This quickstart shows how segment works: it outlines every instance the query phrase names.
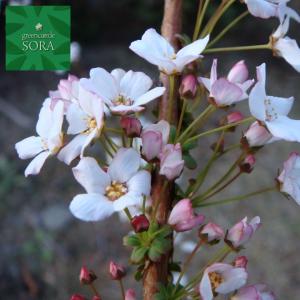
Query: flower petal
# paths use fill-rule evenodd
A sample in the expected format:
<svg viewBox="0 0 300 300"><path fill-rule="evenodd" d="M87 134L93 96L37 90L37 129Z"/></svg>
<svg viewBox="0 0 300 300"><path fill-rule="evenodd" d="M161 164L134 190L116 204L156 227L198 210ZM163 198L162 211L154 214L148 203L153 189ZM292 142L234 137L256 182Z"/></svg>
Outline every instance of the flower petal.
<svg viewBox="0 0 300 300"><path fill-rule="evenodd" d="M252 89L249 95L249 106L251 114L257 119L261 121L264 121L266 117L265 105L265 101L267 97L264 86L260 81L256 83L256 84Z"/></svg>
<svg viewBox="0 0 300 300"><path fill-rule="evenodd" d="M66 115L67 120L69 124L69 126L67 130L67 134L76 134L84 132L88 127L88 120L89 116L82 110L78 104L74 103L70 105Z"/></svg>
<svg viewBox="0 0 300 300"><path fill-rule="evenodd" d="M283 98L279 97L268 96L268 100L270 101L271 108L272 106L277 114L285 116L288 115L292 108L294 101L294 97L287 98Z"/></svg>
<svg viewBox="0 0 300 300"><path fill-rule="evenodd" d="M108 172L112 180L115 180L119 182L124 183L128 181L138 170L140 166L140 160L141 162L140 156L137 151L132 148L122 148L120 149L119 149L112 161L108 169Z"/></svg>
<svg viewBox="0 0 300 300"><path fill-rule="evenodd" d="M142 95L138 98L136 100L134 103L134 106L140 106L146 104L151 101L159 97L164 93L166 89L163 87L157 87L150 90L146 93Z"/></svg>
<svg viewBox="0 0 300 300"><path fill-rule="evenodd" d="M123 69L119 68L118 68L116 69L115 69L111 71L111 75L115 78L116 82L120 85L120 82L122 78L123 78L126 73Z"/></svg>
<svg viewBox="0 0 300 300"><path fill-rule="evenodd" d="M208 272L204 272L203 276L200 283L199 290L201 296L203 300L211 300L214 298L212 289L210 280L208 274Z"/></svg>
<svg viewBox="0 0 300 300"><path fill-rule="evenodd" d="M247 5L249 11L253 16L262 18L267 19L271 17L279 15L278 14L278 6L274 3L268 2L270 1L254 0L245 0L245 2Z"/></svg>
<svg viewBox="0 0 300 300"><path fill-rule="evenodd" d="M107 198L102 195L93 193L95 194L82 194L75 196L71 202L69 207L72 214L76 217L84 221L97 221L105 219L112 215L114 212L113 202L109 201Z"/></svg>
<svg viewBox="0 0 300 300"><path fill-rule="evenodd" d="M19 158L24 159L32 158L33 157L39 153L45 150L43 146L42 139L41 137L32 136L22 140L15 144L15 148L18 154Z"/></svg>
<svg viewBox="0 0 300 300"><path fill-rule="evenodd" d="M233 268L230 270L228 270L223 273L224 282L222 283L216 288L216 292L223 294L227 294L236 290L246 284L247 279L248 275L244 268Z"/></svg>
<svg viewBox="0 0 300 300"><path fill-rule="evenodd" d="M138 195L150 196L151 182L151 176L149 172L144 170L140 170L142 171L138 171L127 183L129 193L134 193Z"/></svg>
<svg viewBox="0 0 300 300"><path fill-rule="evenodd" d="M29 175L37 175L40 171L44 164L46 160L51 154L49 151L44 151L37 155L30 163L25 170L25 177L27 177Z"/></svg>
<svg viewBox="0 0 300 300"><path fill-rule="evenodd" d="M199 39L184 47L180 50L178 52L176 55L177 57L192 56L197 56L203 52L207 45L209 41L209 35L208 35L202 39Z"/></svg>
<svg viewBox="0 0 300 300"><path fill-rule="evenodd" d="M80 161L76 167L72 168L73 174L75 178L85 189L88 193L92 193L105 194L105 188L110 185L110 178L108 174L102 170L95 159L91 157L83 157Z"/></svg>
<svg viewBox="0 0 300 300"><path fill-rule="evenodd" d="M113 202L115 212L116 211L122 211L124 208L137 205L141 206L142 205L143 197L133 192L129 192Z"/></svg>

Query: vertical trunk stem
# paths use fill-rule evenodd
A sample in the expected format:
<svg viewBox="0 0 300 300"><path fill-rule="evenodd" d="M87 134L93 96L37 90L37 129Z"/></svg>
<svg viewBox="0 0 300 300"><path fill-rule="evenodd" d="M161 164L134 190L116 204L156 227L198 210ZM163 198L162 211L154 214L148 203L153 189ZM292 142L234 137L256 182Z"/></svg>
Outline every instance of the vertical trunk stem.
<svg viewBox="0 0 300 300"><path fill-rule="evenodd" d="M144 291L144 300L153 300L158 287L158 283L167 284L168 274L168 266L173 250L170 251L170 252L162 257L161 261L156 263L152 262L148 262L144 275L143 281ZM167 186L163 191L165 178L159 175L157 169L152 175L152 189L151 194L154 205L159 202L156 217L158 223L165 224L172 206L174 184L169 182ZM181 32L181 24L182 0L165 0L164 15L161 31L163 36L177 49L178 47L176 35ZM161 74L160 79L166 90L165 94L161 97L159 105L159 119L169 120L168 112L169 110L170 82L168 76L164 74ZM178 83L175 79L174 86L174 90L172 108L172 114L171 123L175 125L177 124L178 114Z"/></svg>

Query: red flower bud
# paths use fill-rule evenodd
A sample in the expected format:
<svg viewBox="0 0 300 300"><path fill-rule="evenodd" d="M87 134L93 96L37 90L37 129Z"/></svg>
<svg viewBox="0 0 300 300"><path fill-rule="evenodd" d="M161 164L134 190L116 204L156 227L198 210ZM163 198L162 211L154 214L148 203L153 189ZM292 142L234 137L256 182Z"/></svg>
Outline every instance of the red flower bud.
<svg viewBox="0 0 300 300"><path fill-rule="evenodd" d="M233 263L234 266L240 268L246 268L247 264L248 264L248 260L246 256L238 256L240 257L236 257Z"/></svg>
<svg viewBox="0 0 300 300"><path fill-rule="evenodd" d="M181 97L190 99L194 99L197 93L198 83L198 81L195 75L191 74L187 74L189 75L184 76L181 82L180 89L179 87L179 92Z"/></svg>
<svg viewBox="0 0 300 300"><path fill-rule="evenodd" d="M149 230L148 229L150 224L149 221L146 216L142 214L143 215L134 216L131 221L131 224L135 232L137 233L145 231Z"/></svg>
<svg viewBox="0 0 300 300"><path fill-rule="evenodd" d="M81 269L79 279L81 284L85 284L88 285L90 284L97 279L97 277L94 272L90 270L85 266L84 265Z"/></svg>
<svg viewBox="0 0 300 300"><path fill-rule="evenodd" d="M121 126L125 133L127 137L133 138L135 137L139 137L141 133L142 129L142 127L141 123L137 118L133 117L123 116L121 119Z"/></svg>
<svg viewBox="0 0 300 300"><path fill-rule="evenodd" d="M109 272L112 279L113 280L121 280L126 274L124 267L112 261L111 260L109 267Z"/></svg>
<svg viewBox="0 0 300 300"><path fill-rule="evenodd" d="M75 294L71 296L70 300L85 300L87 299L83 296L79 294Z"/></svg>
<svg viewBox="0 0 300 300"><path fill-rule="evenodd" d="M256 160L254 155L250 154L248 155L247 155L245 159L241 162L239 166L241 171L242 172L247 173L251 173L254 167Z"/></svg>

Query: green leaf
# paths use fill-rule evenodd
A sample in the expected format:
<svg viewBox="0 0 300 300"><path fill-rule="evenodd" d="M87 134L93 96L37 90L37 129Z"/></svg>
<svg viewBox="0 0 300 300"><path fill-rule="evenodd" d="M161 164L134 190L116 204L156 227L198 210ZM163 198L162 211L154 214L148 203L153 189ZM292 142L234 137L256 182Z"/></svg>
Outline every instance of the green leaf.
<svg viewBox="0 0 300 300"><path fill-rule="evenodd" d="M182 149L183 152L187 152L197 147L198 146L198 142L196 141L190 141L192 142L187 142L183 144Z"/></svg>
<svg viewBox="0 0 300 300"><path fill-rule="evenodd" d="M131 261L134 263L139 263L143 261L148 250L148 248L144 247L135 247L132 252L131 257Z"/></svg>
<svg viewBox="0 0 300 300"><path fill-rule="evenodd" d="M20 29L24 26L24 24L18 23L10 23L6 24L6 36L8 36L12 34L14 34Z"/></svg>
<svg viewBox="0 0 300 300"><path fill-rule="evenodd" d="M22 55L24 56L20 56L13 60L8 64L7 63L6 70L20 70L26 59L26 55Z"/></svg>
<svg viewBox="0 0 300 300"><path fill-rule="evenodd" d="M66 42L62 44L52 52L56 55L64 55L62 54L66 55L70 53L70 43L68 42Z"/></svg>
<svg viewBox="0 0 300 300"><path fill-rule="evenodd" d="M193 157L189 154L183 154L183 159L185 163L185 166L190 169L192 169L192 170L197 168L197 163Z"/></svg>
<svg viewBox="0 0 300 300"><path fill-rule="evenodd" d="M16 45L12 42L8 40L6 40L6 53L9 54L16 55L20 55L20 54L24 55L24 52Z"/></svg>
<svg viewBox="0 0 300 300"><path fill-rule="evenodd" d="M70 35L70 26L68 24L53 16L49 15L48 17L50 22L56 31L60 34L68 38Z"/></svg>
<svg viewBox="0 0 300 300"><path fill-rule="evenodd" d="M42 64L45 71L46 70L56 70L56 68L52 61L48 59L45 55L41 55Z"/></svg>
<svg viewBox="0 0 300 300"><path fill-rule="evenodd" d="M176 134L176 127L172 125L170 128L170 134L169 139L170 143L174 143L175 142Z"/></svg>
<svg viewBox="0 0 300 300"><path fill-rule="evenodd" d="M135 235L131 235L133 236L125 236L123 239L123 243L125 246L129 246L136 247L141 245L139 238Z"/></svg>

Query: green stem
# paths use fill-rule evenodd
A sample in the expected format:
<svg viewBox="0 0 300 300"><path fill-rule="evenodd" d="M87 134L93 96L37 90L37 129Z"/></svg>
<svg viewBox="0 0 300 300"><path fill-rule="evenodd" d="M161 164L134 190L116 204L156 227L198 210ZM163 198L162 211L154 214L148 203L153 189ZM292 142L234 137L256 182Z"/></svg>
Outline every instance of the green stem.
<svg viewBox="0 0 300 300"><path fill-rule="evenodd" d="M124 210L124 211L127 216L130 222L132 220L132 216L128 208L126 207Z"/></svg>
<svg viewBox="0 0 300 300"><path fill-rule="evenodd" d="M111 139L107 134L103 133L103 135L105 139L111 148L114 152L117 152L118 148L118 147Z"/></svg>
<svg viewBox="0 0 300 300"><path fill-rule="evenodd" d="M270 187L260 190L244 195L242 195L225 199L211 202L207 203L200 204L198 205L196 204L195 206L200 207L207 207L209 206L220 205L235 202L247 199L254 196L267 192L276 190L276 188L274 187ZM197 203L197 197L196 199L195 197L196 202Z"/></svg>
<svg viewBox="0 0 300 300"><path fill-rule="evenodd" d="M168 114L168 120L171 125L172 122L174 98L175 80L175 75L169 75L169 97Z"/></svg>
<svg viewBox="0 0 300 300"><path fill-rule="evenodd" d="M100 297L100 295L93 283L90 283L89 286L94 294L96 296Z"/></svg>
<svg viewBox="0 0 300 300"><path fill-rule="evenodd" d="M104 130L105 131L111 132L117 134L121 135L123 131L122 130L113 128L105 127Z"/></svg>
<svg viewBox="0 0 300 300"><path fill-rule="evenodd" d="M119 282L122 296L122 300L125 300L125 291L122 279L120 279Z"/></svg>
<svg viewBox="0 0 300 300"><path fill-rule="evenodd" d="M183 102L181 110L181 112L177 128L175 141L176 141L180 133L183 121L184 115L187 105L187 100L183 98Z"/></svg>
<svg viewBox="0 0 300 300"><path fill-rule="evenodd" d="M198 38L200 31L201 26L208 6L210 0L205 0L203 7L202 5L202 1L199 1L198 11L197 14L197 18L193 35L193 41L194 41Z"/></svg>
<svg viewBox="0 0 300 300"><path fill-rule="evenodd" d="M225 34L239 22L249 14L249 12L248 10L246 11L240 15L226 26L212 41L208 44L207 48L209 48L218 42Z"/></svg>
<svg viewBox="0 0 300 300"><path fill-rule="evenodd" d="M209 114L214 111L216 110L215 106L214 106L210 104L195 120L191 123L179 137L178 140L178 142L180 142L188 135L190 131L195 129L195 127L200 120L204 118L207 114Z"/></svg>
<svg viewBox="0 0 300 300"><path fill-rule="evenodd" d="M110 150L106 143L105 139L103 138L101 138L100 141L104 149L112 159L114 156L112 152Z"/></svg>
<svg viewBox="0 0 300 300"><path fill-rule="evenodd" d="M209 130L205 132L201 133L186 140L185 143L191 142L200 138L211 134L214 133L235 127L239 125L251 122L255 120L255 118L253 117L249 117L237 122L229 124L216 128Z"/></svg>
<svg viewBox="0 0 300 300"><path fill-rule="evenodd" d="M215 53L220 52L237 51L246 51L264 49L271 49L271 46L268 44L262 44L258 45L253 45L245 46L231 47L215 48L203 50L205 51L202 53Z"/></svg>

